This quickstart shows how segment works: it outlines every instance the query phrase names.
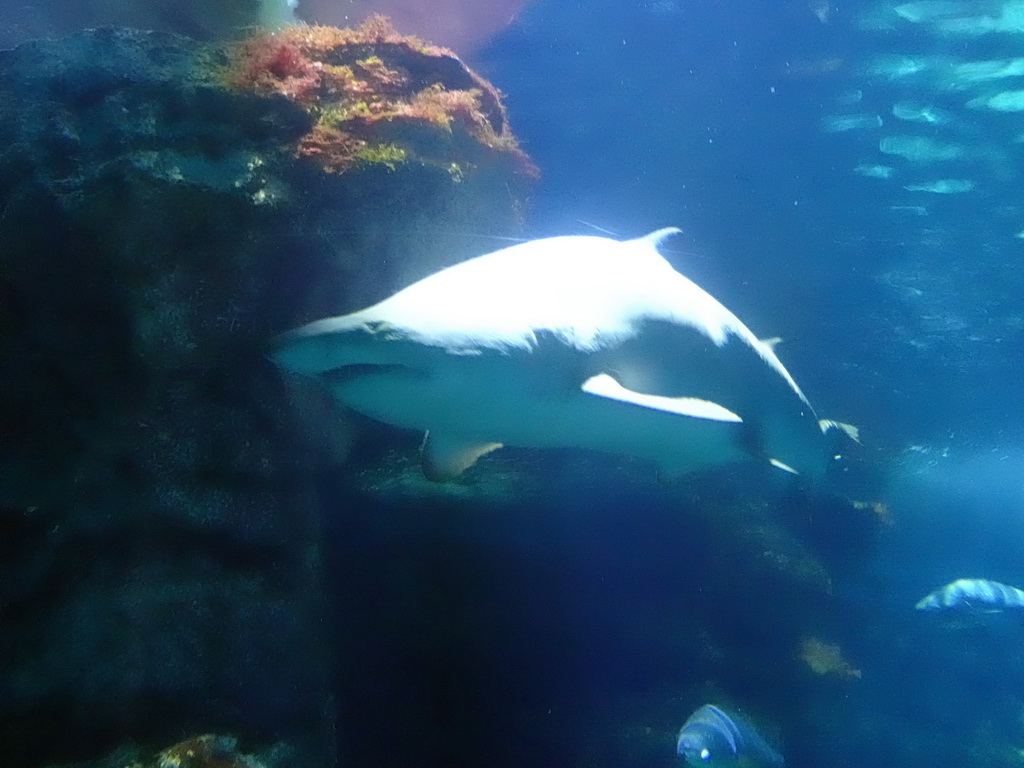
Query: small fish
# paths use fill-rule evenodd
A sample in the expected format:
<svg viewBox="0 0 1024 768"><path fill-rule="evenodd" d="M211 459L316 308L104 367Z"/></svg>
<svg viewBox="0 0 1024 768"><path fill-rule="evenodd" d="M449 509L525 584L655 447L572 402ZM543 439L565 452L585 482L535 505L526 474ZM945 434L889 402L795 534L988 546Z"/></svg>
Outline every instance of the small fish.
<svg viewBox="0 0 1024 768"><path fill-rule="evenodd" d="M752 725L741 716L711 704L705 704L692 713L680 730L677 741L677 753L685 758L690 765L716 765L735 761L741 757L766 765L781 766L784 762L781 754L768 745Z"/></svg>
<svg viewBox="0 0 1024 768"><path fill-rule="evenodd" d="M967 102L966 107L974 109L987 109L999 112L1019 112L1024 111L1024 90L1008 90L988 96L978 97Z"/></svg>
<svg viewBox="0 0 1024 768"><path fill-rule="evenodd" d="M901 55L879 56L868 66L867 71L869 75L880 76L893 81L916 77L930 72L936 69L939 63L935 57L914 57Z"/></svg>
<svg viewBox="0 0 1024 768"><path fill-rule="evenodd" d="M939 611L957 611L969 613L997 613L1007 609L1024 608L1024 590L985 579L957 579L951 583L933 591L920 600L915 606L916 610Z"/></svg>
<svg viewBox="0 0 1024 768"><path fill-rule="evenodd" d="M899 5L893 8L897 16L910 22L918 24L938 21L943 19L963 17L972 9L970 4L953 0L918 0Z"/></svg>
<svg viewBox="0 0 1024 768"><path fill-rule="evenodd" d="M853 114L836 114L824 116L821 120L822 127L825 132L834 133L869 130L878 128L883 125L883 121L879 115L870 113L855 113Z"/></svg>
<svg viewBox="0 0 1024 768"><path fill-rule="evenodd" d="M898 156L915 163L931 163L958 159L965 154L964 148L959 145L935 140L925 136L909 135L890 135L882 138L879 143L879 150L885 154Z"/></svg>
<svg viewBox="0 0 1024 768"><path fill-rule="evenodd" d="M974 189L975 185L973 181L965 179L941 179L933 181L915 184L905 185L904 189L908 191L917 192L924 192L938 194L958 194L968 192Z"/></svg>
<svg viewBox="0 0 1024 768"><path fill-rule="evenodd" d="M854 168L854 172L864 177L869 178L887 179L893 177L894 169L890 166L875 164L862 163Z"/></svg>
<svg viewBox="0 0 1024 768"><path fill-rule="evenodd" d="M912 101L901 101L893 105L892 114L897 118L904 121L936 125L943 125L951 122L951 116L946 111L924 103Z"/></svg>
<svg viewBox="0 0 1024 768"><path fill-rule="evenodd" d="M953 68L950 86L958 90L964 90L978 83L1019 77L1024 75L1024 58L1019 57L1011 59L987 60L962 62L958 62Z"/></svg>

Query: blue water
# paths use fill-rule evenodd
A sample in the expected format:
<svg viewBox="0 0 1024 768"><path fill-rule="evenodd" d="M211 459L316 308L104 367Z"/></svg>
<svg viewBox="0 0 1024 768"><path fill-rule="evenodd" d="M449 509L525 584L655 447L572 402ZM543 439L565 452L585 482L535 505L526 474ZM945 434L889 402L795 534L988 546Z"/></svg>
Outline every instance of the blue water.
<svg viewBox="0 0 1024 768"><path fill-rule="evenodd" d="M792 496L741 469L698 480L666 483L616 460L555 451L497 453L489 471L458 491L423 493L418 485L352 484L357 472L412 472L372 437L361 443L355 470L323 488L331 645L340 765L357 767L636 768L679 766L674 734L692 711L708 701L744 711L794 768L1004 766L1024 765L1024 617L1007 614L960 627L914 612L917 599L957 577L982 577L1024 587L1024 257L1023 114L967 106L966 101L1024 86L1024 77L957 90L947 81L950 66L1024 56L1024 33L950 39L905 21L881 29L866 22L888 6L860 1L822 10L800 0L535 0L507 30L467 59L504 92L514 131L542 172L523 226L527 237L608 232L626 239L672 224L685 230L665 251L674 265L736 312L759 337L782 337L779 355L821 414L860 427L865 483L852 485L851 500L883 505L878 516L840 501ZM960 157L925 164L879 150L884 137L908 135L957 145ZM817 674L798 657L807 636L838 647L856 674ZM907 79L877 71L878 61L938 56L944 74ZM891 106L909 100L953 112L954 123L915 124L893 116ZM970 190L949 195L905 188L944 179L969 180ZM823 120L848 113L868 117L860 128L829 133ZM890 178L864 176L858 165L891 166Z"/></svg>
<svg viewBox="0 0 1024 768"><path fill-rule="evenodd" d="M1022 38L937 39L910 25L881 31L862 27L879 5L833 6L825 24L804 3L578 2L539 0L474 63L505 92L515 130L544 173L528 219L530 234L593 233L590 223L627 238L670 224L686 232L668 253L675 265L732 307L758 334L785 338L780 354L822 412L859 425L885 479L875 498L886 503L892 522L867 532L827 508L804 510L783 502L776 512L823 556L833 580L831 597L807 596L786 579L765 578L756 561L769 553L738 543L702 515L731 502L719 487L689 488L683 501L669 492L578 479L555 506L518 506L480 520L473 511L405 510L401 523L373 510L339 524L340 560L366 562L360 577L373 579L381 559L431 578L435 591L414 595L383 586L382 602L402 606L382 619L379 604L358 615L378 617L372 635L392 639L378 655L366 650L360 629L346 634L374 662L342 680L349 691L390 690L373 709L355 708L341 738L360 764L406 763L426 754L435 764L637 766L677 765L671 739L687 714L707 700L736 704L760 718L792 766L1017 766L1024 742L1024 622L1012 615L968 628L951 628L915 615L913 604L929 590L963 574L1022 583L1024 540L1024 276L1021 239L1020 147L1009 139L1024 117L965 109L966 96L930 82L895 82L867 71L879 55L934 54L971 62L1023 54ZM879 140L887 135L919 134L975 148L961 161L922 168L879 152ZM801 632L838 644L861 677L816 676L794 658ZM957 108L964 127L910 125L892 116L891 104L911 98ZM840 134L823 131L824 117L851 112L882 116L883 126ZM922 178L971 178L974 189L958 196L907 191ZM411 640L441 612L449 617L436 652ZM896 177L876 180L853 172L859 164L897 165ZM381 723L404 701L403 740ZM844 106L845 93L863 91L858 107Z"/></svg>

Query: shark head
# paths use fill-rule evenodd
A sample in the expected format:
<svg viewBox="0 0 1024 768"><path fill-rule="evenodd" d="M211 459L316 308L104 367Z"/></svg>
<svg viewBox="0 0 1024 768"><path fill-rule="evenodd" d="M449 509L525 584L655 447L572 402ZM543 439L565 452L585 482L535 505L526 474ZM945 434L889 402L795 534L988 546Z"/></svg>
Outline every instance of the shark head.
<svg viewBox="0 0 1024 768"><path fill-rule="evenodd" d="M456 476L483 454L502 445L525 447L576 447L646 458L670 476L750 457L811 478L821 476L827 462L821 427L808 401L776 355L772 344L760 341L730 310L671 266L657 250L661 241L680 230L670 227L631 241L589 236L554 237L522 243L457 264L420 280L377 304L350 314L317 321L276 338L270 357L282 368L320 379L346 406L385 423L426 432L423 469L439 481Z"/></svg>

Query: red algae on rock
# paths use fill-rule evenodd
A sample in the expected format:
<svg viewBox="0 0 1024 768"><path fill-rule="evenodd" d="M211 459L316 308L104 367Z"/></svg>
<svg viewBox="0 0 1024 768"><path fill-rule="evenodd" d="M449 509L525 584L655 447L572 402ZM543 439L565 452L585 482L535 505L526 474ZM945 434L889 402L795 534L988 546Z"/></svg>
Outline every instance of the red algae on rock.
<svg viewBox="0 0 1024 768"><path fill-rule="evenodd" d="M327 172L346 172L368 165L383 165L393 170L401 163L417 163L441 167L457 179L491 165L529 177L538 173L511 133L498 90L463 64L453 52L397 33L383 16L373 16L357 29L316 26L289 26L277 32L262 32L232 47L222 78L229 89L267 96L280 95L300 105L313 118L313 127L295 146L296 156L307 158Z"/></svg>

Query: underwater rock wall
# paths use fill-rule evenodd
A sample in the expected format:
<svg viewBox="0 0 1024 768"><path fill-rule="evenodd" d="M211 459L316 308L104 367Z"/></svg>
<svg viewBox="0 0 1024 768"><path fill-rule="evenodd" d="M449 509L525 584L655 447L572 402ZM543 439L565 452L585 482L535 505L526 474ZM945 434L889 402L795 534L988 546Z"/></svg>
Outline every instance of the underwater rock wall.
<svg viewBox="0 0 1024 768"><path fill-rule="evenodd" d="M77 0L71 3L60 0L37 0L31 3L5 2L0 5L4 23L0 31L0 47L8 47L33 38L64 35L80 29L101 26L126 26L175 32L203 39L214 39L238 35L244 29L262 21L272 21L274 16L266 6L277 5L256 0L221 0L217 2L183 2L179 0L148 0L144 3L133 0Z"/></svg>
<svg viewBox="0 0 1024 768"><path fill-rule="evenodd" d="M330 655L323 628L317 477L334 469L345 450L345 434L331 415L318 416L316 394L302 394L305 421L293 411L294 393L262 357L267 338L296 324L388 294L408 278L486 249L463 233L508 233L516 225L524 177L494 169L478 174L479 157L457 173L413 157L366 157L339 172L299 153L299 143L317 123L314 104L230 85L231 49L158 33L100 29L0 53L0 487L0 746L7 768L95 758L130 738L159 748L189 735L215 731L240 737L244 747L283 739L293 748L289 765L331 765L333 751Z"/></svg>

